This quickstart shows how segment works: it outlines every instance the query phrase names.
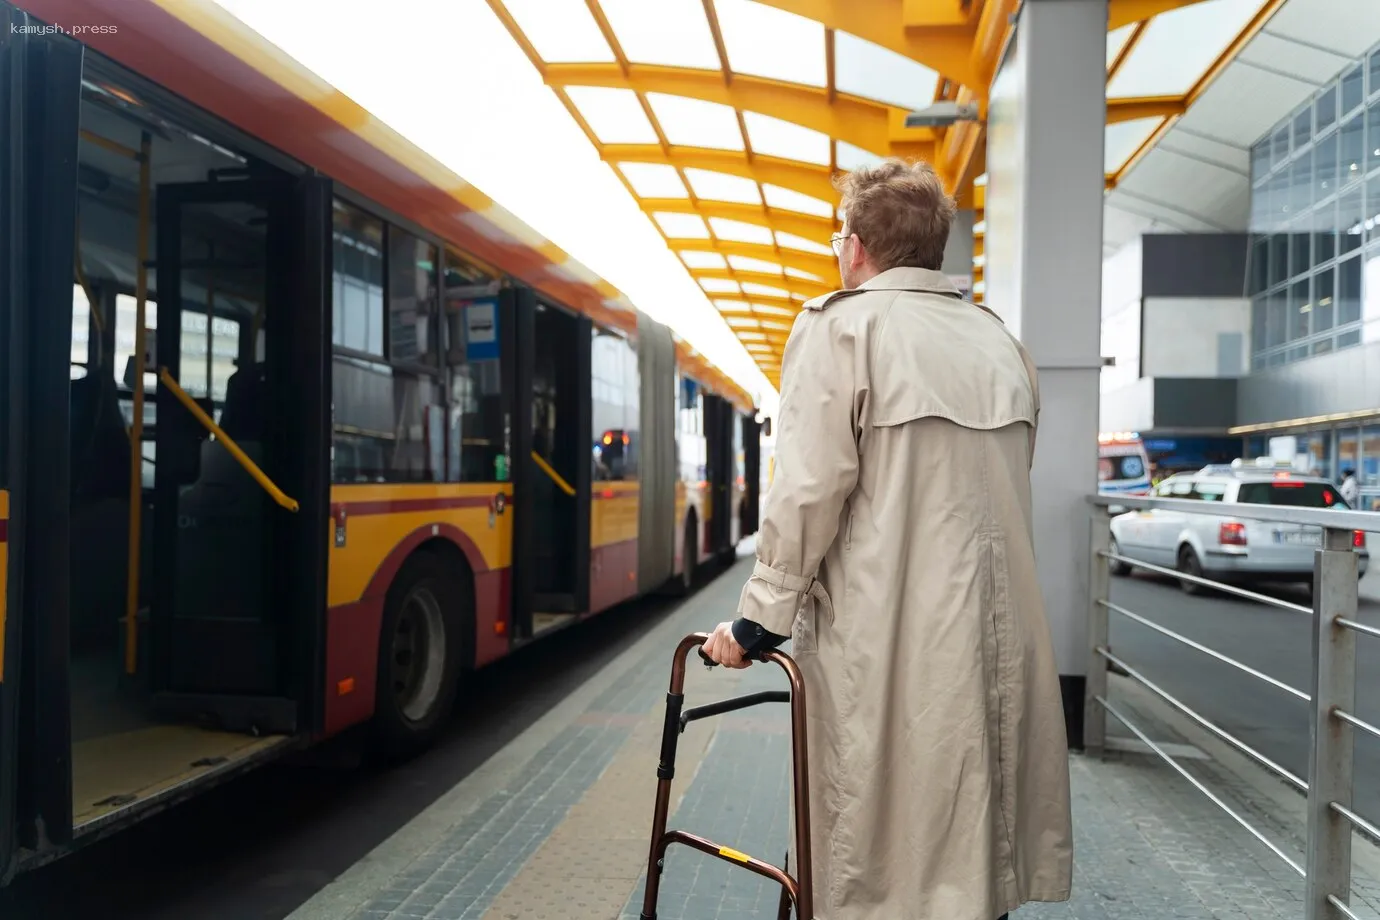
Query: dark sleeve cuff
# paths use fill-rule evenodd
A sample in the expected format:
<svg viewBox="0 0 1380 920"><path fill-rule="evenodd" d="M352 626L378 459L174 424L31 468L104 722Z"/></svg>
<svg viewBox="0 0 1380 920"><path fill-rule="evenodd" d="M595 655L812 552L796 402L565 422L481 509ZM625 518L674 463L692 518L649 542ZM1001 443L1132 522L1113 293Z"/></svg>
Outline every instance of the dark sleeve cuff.
<svg viewBox="0 0 1380 920"><path fill-rule="evenodd" d="M741 617L733 621L732 630L735 641L749 653L756 653L776 648L790 637L774 634L755 622Z"/></svg>

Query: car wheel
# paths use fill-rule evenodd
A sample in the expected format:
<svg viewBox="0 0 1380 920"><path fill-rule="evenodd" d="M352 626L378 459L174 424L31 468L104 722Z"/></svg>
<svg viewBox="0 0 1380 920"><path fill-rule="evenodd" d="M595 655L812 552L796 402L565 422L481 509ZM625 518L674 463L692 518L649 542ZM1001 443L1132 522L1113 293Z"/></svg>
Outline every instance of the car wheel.
<svg viewBox="0 0 1380 920"><path fill-rule="evenodd" d="M1189 546L1185 545L1180 548L1178 555L1176 568L1180 573L1200 578L1204 577L1202 566L1195 551ZM1197 596L1205 594L1210 590L1202 584L1185 580L1180 580L1179 585L1186 594Z"/></svg>
<svg viewBox="0 0 1380 920"><path fill-rule="evenodd" d="M1131 574L1132 568L1129 564L1109 558L1107 561L1109 571L1111 575L1121 577ZM1112 537L1109 544L1109 553L1116 555L1122 554L1116 539Z"/></svg>

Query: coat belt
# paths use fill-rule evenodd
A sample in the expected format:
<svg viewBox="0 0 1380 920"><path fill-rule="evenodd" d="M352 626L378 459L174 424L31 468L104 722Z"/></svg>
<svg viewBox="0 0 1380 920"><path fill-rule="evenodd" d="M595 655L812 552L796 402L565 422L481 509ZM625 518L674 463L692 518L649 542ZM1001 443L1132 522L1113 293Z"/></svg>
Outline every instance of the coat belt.
<svg viewBox="0 0 1380 920"><path fill-rule="evenodd" d="M769 567L759 560L754 565L753 576L775 587L801 595L801 604L798 613L804 613L807 605L813 603L817 610L822 609L826 615L830 624L834 623L834 609L828 592L815 576L807 577L794 575Z"/></svg>

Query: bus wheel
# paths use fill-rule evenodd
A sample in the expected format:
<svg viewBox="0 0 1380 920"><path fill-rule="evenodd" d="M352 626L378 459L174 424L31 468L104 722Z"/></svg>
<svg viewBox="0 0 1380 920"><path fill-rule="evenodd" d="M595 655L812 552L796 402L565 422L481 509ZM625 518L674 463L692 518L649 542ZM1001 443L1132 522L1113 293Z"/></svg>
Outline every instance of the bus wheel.
<svg viewBox="0 0 1380 920"><path fill-rule="evenodd" d="M405 563L390 588L385 606L380 637L374 725L378 750L387 758L407 757L432 743L443 728L452 707L464 649L462 605L467 603L459 586L435 555L423 552Z"/></svg>

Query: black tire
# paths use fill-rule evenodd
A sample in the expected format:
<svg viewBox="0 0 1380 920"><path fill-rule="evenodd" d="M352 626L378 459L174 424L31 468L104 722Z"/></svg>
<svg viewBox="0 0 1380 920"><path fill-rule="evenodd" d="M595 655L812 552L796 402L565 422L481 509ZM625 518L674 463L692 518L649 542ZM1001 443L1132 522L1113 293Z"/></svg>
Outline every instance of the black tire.
<svg viewBox="0 0 1380 920"><path fill-rule="evenodd" d="M387 595L380 632L373 732L375 750L387 761L410 757L433 743L444 728L453 708L457 685L467 659L473 626L472 595L466 578L457 575L437 555L422 551L408 560L399 571Z"/></svg>
<svg viewBox="0 0 1380 920"><path fill-rule="evenodd" d="M1177 559L1177 570L1182 573L1202 578L1204 575L1201 563L1192 547L1185 544L1179 548ZM1179 586L1184 593L1194 596L1200 596L1208 593L1209 589L1200 584L1180 579Z"/></svg>
<svg viewBox="0 0 1380 920"><path fill-rule="evenodd" d="M1132 572L1132 568L1129 564L1108 558L1107 562L1110 574L1117 577L1123 577L1128 575ZM1109 544L1109 553L1117 555L1121 555L1121 553L1115 537L1111 537Z"/></svg>

